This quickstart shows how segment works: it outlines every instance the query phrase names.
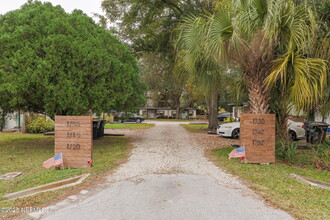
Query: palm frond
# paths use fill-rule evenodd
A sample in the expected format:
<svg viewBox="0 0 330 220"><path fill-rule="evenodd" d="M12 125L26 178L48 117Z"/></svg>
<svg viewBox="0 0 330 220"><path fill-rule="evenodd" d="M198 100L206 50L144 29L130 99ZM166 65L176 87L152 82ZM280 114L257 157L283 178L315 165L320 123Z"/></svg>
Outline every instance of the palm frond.
<svg viewBox="0 0 330 220"><path fill-rule="evenodd" d="M288 94L290 101L296 105L297 110L305 110L309 109L314 106L321 101L320 97L324 90L326 83L326 79L327 75L326 70L326 63L324 60L316 58L306 58L301 55L298 55L292 52L283 57L278 59L273 62L273 65L269 75L266 79L265 83L269 88L273 86L278 82L280 82L281 86L287 88Z"/></svg>

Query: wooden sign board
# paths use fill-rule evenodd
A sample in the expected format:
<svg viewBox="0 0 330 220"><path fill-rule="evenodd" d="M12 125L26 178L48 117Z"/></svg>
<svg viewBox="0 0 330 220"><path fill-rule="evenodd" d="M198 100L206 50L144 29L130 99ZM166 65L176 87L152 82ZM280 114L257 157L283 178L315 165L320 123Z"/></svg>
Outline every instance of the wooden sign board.
<svg viewBox="0 0 330 220"><path fill-rule="evenodd" d="M93 142L92 135L93 137L92 117L88 116L55 116L55 154L62 152L63 160L64 167L69 168L87 168L92 166L92 146Z"/></svg>
<svg viewBox="0 0 330 220"><path fill-rule="evenodd" d="M246 154L244 162L249 163L268 163L275 162L275 114L241 114L240 125L240 145L245 147L245 154Z"/></svg>

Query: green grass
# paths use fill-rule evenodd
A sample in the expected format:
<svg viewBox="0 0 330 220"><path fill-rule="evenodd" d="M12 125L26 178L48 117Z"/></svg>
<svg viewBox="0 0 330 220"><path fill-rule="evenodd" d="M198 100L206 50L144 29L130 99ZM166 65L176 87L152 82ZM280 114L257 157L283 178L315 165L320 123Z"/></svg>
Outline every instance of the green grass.
<svg viewBox="0 0 330 220"><path fill-rule="evenodd" d="M11 172L23 172L22 176L9 180L0 180L0 207L39 207L54 202L64 196L75 193L80 187L87 187L103 177L118 165L120 160L128 158L130 146L126 137L105 137L94 141L93 146L93 168L83 169L73 169L55 170L54 168L46 169L42 166L42 162L54 156L54 138L45 136L39 134L5 133L0 133L0 153L1 157L0 164L0 174ZM9 201L2 198L3 195L41 185L61 180L83 174L84 173L91 173L91 175L82 185L55 191L43 193L25 198Z"/></svg>
<svg viewBox="0 0 330 220"><path fill-rule="evenodd" d="M293 164L295 164L303 166L310 166L330 171L330 149L329 149L325 152L323 156L317 155L319 154L315 151L317 150L298 150L300 149L296 150L296 153L291 162Z"/></svg>
<svg viewBox="0 0 330 220"><path fill-rule="evenodd" d="M293 173L313 179L326 182L330 182L330 172L323 170L318 170L312 167L302 168L294 166L289 166L282 164L261 165L253 164L242 164L236 159L228 160L228 154L235 148L225 148L223 149L217 149L212 151L211 154L217 165L224 168L229 172L240 177L244 180L247 180L251 188L255 190L273 204L278 207L286 211L294 216L298 219L328 219L330 215L330 190L322 189L301 183L288 176Z"/></svg>
<svg viewBox="0 0 330 220"><path fill-rule="evenodd" d="M208 125L206 124L179 124L183 127L189 131L193 133L208 133Z"/></svg>
<svg viewBox="0 0 330 220"><path fill-rule="evenodd" d="M154 124L133 124L119 123L115 123L113 124L107 124L106 123L105 128L118 129L145 129L150 128L154 126Z"/></svg>

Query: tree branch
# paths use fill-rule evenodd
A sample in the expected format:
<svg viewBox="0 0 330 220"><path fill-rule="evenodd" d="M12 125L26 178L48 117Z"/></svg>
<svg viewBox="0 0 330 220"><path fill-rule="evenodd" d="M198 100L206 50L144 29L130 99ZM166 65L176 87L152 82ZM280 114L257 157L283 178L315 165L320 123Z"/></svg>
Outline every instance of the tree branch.
<svg viewBox="0 0 330 220"><path fill-rule="evenodd" d="M181 15L182 13L183 15L183 11L174 3L170 0L161 0L162 2L179 11Z"/></svg>

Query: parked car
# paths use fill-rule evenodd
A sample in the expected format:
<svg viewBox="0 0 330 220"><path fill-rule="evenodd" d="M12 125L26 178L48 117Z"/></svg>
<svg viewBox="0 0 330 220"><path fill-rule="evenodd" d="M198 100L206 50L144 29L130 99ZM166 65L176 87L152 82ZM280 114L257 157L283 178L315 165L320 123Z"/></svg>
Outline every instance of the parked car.
<svg viewBox="0 0 330 220"><path fill-rule="evenodd" d="M217 130L217 134L224 137L231 137L235 139L239 139L240 135L240 122L231 122L233 123L228 123L220 125L219 126ZM288 133L290 137L292 140L304 138L305 134L304 124L300 122L295 122L289 119L287 123L288 127Z"/></svg>
<svg viewBox="0 0 330 220"><path fill-rule="evenodd" d="M140 123L144 121L145 119L145 118L136 114L128 115L122 114L121 116L117 116L115 119L118 123L129 122L133 122Z"/></svg>
<svg viewBox="0 0 330 220"><path fill-rule="evenodd" d="M218 115L218 119L219 121L223 121L228 117L232 116L232 113L226 112L224 113L222 113Z"/></svg>

